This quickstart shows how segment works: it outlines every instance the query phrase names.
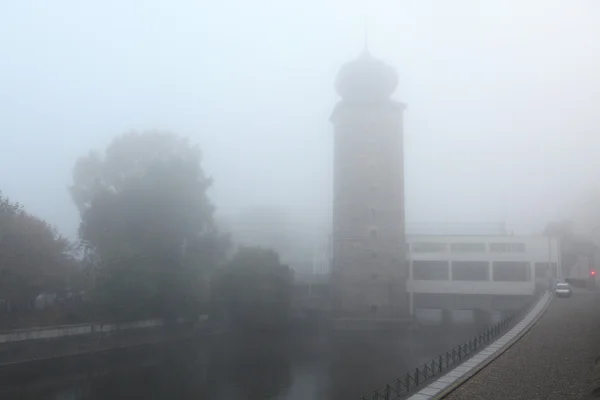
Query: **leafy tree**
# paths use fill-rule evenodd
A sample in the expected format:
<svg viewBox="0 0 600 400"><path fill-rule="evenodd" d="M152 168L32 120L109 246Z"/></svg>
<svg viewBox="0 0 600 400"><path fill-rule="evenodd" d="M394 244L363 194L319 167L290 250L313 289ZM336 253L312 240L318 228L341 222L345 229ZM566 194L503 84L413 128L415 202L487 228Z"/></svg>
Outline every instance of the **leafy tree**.
<svg viewBox="0 0 600 400"><path fill-rule="evenodd" d="M199 149L180 137L169 133L152 131L140 133L128 133L114 139L102 156L96 152L79 159L74 168L74 183L70 191L81 215L79 236L86 245L88 253L94 256L95 300L116 317L135 318L150 314L172 317L183 312L196 310L206 292L204 283L207 272L223 261L227 240L219 235L213 223L213 207L205 193L212 181L205 175L200 164L201 157Z"/></svg>
<svg viewBox="0 0 600 400"><path fill-rule="evenodd" d="M241 247L227 266L218 272L215 282L213 294L215 309L219 312L225 313L231 320L242 328L253 330L276 329L280 328L286 323L290 306L293 287L293 274L289 267L280 263L279 256L274 251L255 247Z"/></svg>
<svg viewBox="0 0 600 400"><path fill-rule="evenodd" d="M58 292L66 290L69 276L75 272L75 262L70 253L71 246L68 240L61 236L46 222L25 212L22 206L11 201L0 193L0 297L3 301L3 305L14 314L20 314L31 308L36 297L43 292Z"/></svg>
<svg viewBox="0 0 600 400"><path fill-rule="evenodd" d="M212 182L204 175L199 165L201 156L199 147L191 145L188 140L168 132L154 131L134 132L126 133L115 138L105 151L103 155L97 152L91 152L77 161L73 172L74 184L70 187L73 200L81 213L90 207L92 201L98 193L107 191L119 192L129 185L130 177L141 177L147 174L149 169L155 167L157 163L176 159L186 161L194 167L199 183L208 187Z"/></svg>

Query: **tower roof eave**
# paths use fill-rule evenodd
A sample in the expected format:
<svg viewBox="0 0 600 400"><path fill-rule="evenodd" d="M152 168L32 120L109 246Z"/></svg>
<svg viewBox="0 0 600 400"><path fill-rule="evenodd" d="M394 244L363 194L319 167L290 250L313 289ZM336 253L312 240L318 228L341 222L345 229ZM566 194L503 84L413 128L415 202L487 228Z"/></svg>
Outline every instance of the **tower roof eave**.
<svg viewBox="0 0 600 400"><path fill-rule="evenodd" d="M336 104L332 113L330 116L329 121L334 124L336 123L338 115L342 112L359 108L364 110L367 109L376 109L380 111L385 111L401 113L408 107L405 103L393 100L389 100L380 102L354 102L342 100Z"/></svg>

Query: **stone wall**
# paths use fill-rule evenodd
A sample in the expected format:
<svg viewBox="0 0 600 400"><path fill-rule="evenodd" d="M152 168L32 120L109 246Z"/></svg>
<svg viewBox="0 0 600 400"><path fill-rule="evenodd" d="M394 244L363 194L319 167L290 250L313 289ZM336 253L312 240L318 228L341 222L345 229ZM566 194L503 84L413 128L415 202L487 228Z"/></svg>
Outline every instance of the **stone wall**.
<svg viewBox="0 0 600 400"><path fill-rule="evenodd" d="M206 315L202 315L190 327L190 321L180 321L176 326L166 327L161 319L155 319L116 324L84 324L46 327L0 332L0 371L12 370L16 368L28 368L32 364L68 359L73 357L92 356L109 351L115 351L190 339L200 335L220 334L219 330L210 324Z"/></svg>
<svg viewBox="0 0 600 400"><path fill-rule="evenodd" d="M102 324L98 323L92 324L82 324L42 327L27 329L22 329L0 332L0 344L30 340L52 339L83 335L109 333L113 333L135 329L144 329L161 327L164 322L160 319L150 319L123 323L116 323ZM201 322L208 320L208 315L201 315L198 320Z"/></svg>

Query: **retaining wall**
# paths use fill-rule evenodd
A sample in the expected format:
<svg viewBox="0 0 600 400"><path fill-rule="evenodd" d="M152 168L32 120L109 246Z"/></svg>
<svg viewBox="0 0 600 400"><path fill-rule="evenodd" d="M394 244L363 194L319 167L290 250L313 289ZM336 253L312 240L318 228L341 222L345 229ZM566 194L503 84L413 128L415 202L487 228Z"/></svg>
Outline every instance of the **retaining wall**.
<svg viewBox="0 0 600 400"><path fill-rule="evenodd" d="M30 340L51 339L73 336L115 332L136 329L140 329L155 328L164 325L163 319L149 319L145 320L122 323L114 323L102 324L98 323L92 324L82 324L42 327L26 329L20 329L8 331L0 331L0 344ZM198 321L203 322L208 319L208 315L200 315ZM182 320L177 322L184 322Z"/></svg>

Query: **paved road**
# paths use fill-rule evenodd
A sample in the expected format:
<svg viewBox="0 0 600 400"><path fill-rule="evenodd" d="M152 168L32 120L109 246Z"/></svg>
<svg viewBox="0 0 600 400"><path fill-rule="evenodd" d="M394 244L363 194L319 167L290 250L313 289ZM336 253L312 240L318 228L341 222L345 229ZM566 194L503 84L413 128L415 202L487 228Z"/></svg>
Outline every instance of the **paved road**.
<svg viewBox="0 0 600 400"><path fill-rule="evenodd" d="M572 298L565 299L555 298L544 315L528 333L509 349L475 376L448 396L444 400L473 399L497 400L538 399L548 400L580 399L587 391L595 358L600 355L600 294L588 292L575 292Z"/></svg>

